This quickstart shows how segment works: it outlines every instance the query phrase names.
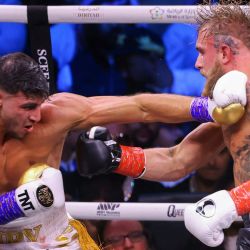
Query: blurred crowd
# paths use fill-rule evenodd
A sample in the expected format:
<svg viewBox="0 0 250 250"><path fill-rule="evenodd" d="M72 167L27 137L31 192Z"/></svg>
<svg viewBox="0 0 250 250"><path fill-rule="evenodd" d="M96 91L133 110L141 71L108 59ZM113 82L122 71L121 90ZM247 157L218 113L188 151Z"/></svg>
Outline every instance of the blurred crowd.
<svg viewBox="0 0 250 250"><path fill-rule="evenodd" d="M55 74L56 78L55 87L58 92L67 91L87 96L110 95L131 95L144 92L157 93L169 93L193 96L200 96L204 85L205 80L194 66L197 55L195 48L196 32L196 26L189 24L160 24L156 25L140 24L62 24L51 25L52 52L56 70ZM232 160L229 152L225 149L215 156L209 163L199 170L176 182L151 182L113 174L96 176L90 179L79 176L75 159L75 144L80 131L76 131L69 134L64 147L61 168L64 178L65 193L67 201L80 201L89 202L93 201L118 202L194 202L206 195L222 189L229 189L234 186L233 179ZM106 249L164 250L199 249L209 249L186 231L183 222L151 222L129 221L84 221L94 239ZM182 140L185 136L199 124L194 122L181 124L164 124L158 123L144 124L140 123L126 124L113 124L107 125L113 136L121 143L125 145L139 146L143 148L156 147L172 147ZM21 4L76 5L167 5L190 5L200 3L194 0L151 0L52 0L42 1L0 0L0 4ZM29 52L28 30L25 24L7 23L0 23L0 55L18 51ZM226 233L226 239L224 244L214 249L233 250L237 233L241 223L235 223Z"/></svg>

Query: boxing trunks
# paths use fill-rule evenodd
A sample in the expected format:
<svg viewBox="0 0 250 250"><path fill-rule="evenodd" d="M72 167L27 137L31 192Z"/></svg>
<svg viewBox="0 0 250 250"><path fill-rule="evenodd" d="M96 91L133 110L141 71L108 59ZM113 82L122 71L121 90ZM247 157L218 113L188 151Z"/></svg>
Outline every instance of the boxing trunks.
<svg viewBox="0 0 250 250"><path fill-rule="evenodd" d="M242 217L244 224L244 228L241 228L239 231L236 246L237 244L237 250L250 250L250 221L249 214L245 214L247 215L243 215Z"/></svg>
<svg viewBox="0 0 250 250"><path fill-rule="evenodd" d="M65 206L64 207L51 209L45 212L43 212L31 217L23 217L15 220L7 224L0 226L0 250L35 250L42 249L51 250L49 249L58 250L94 250L99 249L88 234L85 227L79 222L73 219L67 214Z"/></svg>

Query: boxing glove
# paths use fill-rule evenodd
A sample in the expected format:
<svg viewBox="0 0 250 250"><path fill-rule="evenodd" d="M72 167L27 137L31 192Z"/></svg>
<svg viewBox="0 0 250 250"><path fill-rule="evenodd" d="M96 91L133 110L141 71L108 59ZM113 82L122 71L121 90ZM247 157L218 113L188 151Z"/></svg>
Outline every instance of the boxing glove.
<svg viewBox="0 0 250 250"><path fill-rule="evenodd" d="M196 237L202 242L207 245L213 247L220 245L224 241L224 236L223 229L227 228L234 222L237 217L245 214L250 212L250 181L249 181L235 188L230 191L223 190L219 191L207 196L201 200L194 204L187 206L184 211L184 222L187 229Z"/></svg>
<svg viewBox="0 0 250 250"><path fill-rule="evenodd" d="M145 170L145 157L143 149L136 147L129 147L120 145L114 140L112 138L107 128L103 127L96 126L91 128L90 130L79 135L77 142L76 151L77 166L79 171L80 175L87 177L91 177L95 175L102 174L106 174L112 172L118 173L123 175L130 176L136 178L141 177Z"/></svg>
<svg viewBox="0 0 250 250"><path fill-rule="evenodd" d="M5 224L14 220L21 217L28 217L43 211L53 208L57 208L63 206L65 202L63 184L62 176L60 171L56 169L50 167L44 164L37 166L30 169L28 171L22 179L22 181L26 180L28 182L21 185L16 189L6 193L0 196L0 225ZM35 173L36 177L32 179L30 173Z"/></svg>
<svg viewBox="0 0 250 250"><path fill-rule="evenodd" d="M223 125L230 125L235 123L240 120L244 114L245 110L244 106L247 104L246 91L247 75L239 71L234 70L227 73L220 77L216 83L213 90L213 98L211 99L208 97L200 97L194 98L191 104L190 108L190 112L193 118L201 122L205 122L214 121L219 123Z"/></svg>

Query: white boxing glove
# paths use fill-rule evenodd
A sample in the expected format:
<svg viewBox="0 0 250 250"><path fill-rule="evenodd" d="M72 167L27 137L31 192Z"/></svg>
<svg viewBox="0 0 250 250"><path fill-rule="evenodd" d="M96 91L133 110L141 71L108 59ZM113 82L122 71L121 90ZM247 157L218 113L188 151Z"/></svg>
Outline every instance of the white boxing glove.
<svg viewBox="0 0 250 250"><path fill-rule="evenodd" d="M245 106L247 102L246 91L247 75L242 72L234 70L227 73L220 77L216 83L213 90L213 98L211 99L208 97L200 97L194 98L191 104L190 108L190 112L193 118L201 122L215 121L223 125L230 125L235 123L239 121L245 112Z"/></svg>
<svg viewBox="0 0 250 250"><path fill-rule="evenodd" d="M65 197L64 193L62 175L60 171L43 164L29 169L22 180L22 184L16 189L4 194L0 195L0 225L5 224L14 220L21 217L30 216L49 209L62 207L65 203Z"/></svg>
<svg viewBox="0 0 250 250"><path fill-rule="evenodd" d="M52 207L62 207L65 203L65 197L64 193L62 175L60 171L54 168L49 167L44 169L40 178L34 181L32 181L22 185L15 190L15 194L16 200L19 206L22 210L26 217L31 215L31 214L46 210Z"/></svg>
<svg viewBox="0 0 250 250"><path fill-rule="evenodd" d="M247 102L246 89L246 85L248 78L246 74L242 72L235 70L234 70L225 74L221 77L219 78L214 87L213 92L213 99L218 107L222 107L223 108L233 103L238 103L242 105L243 106L245 106Z"/></svg>
<svg viewBox="0 0 250 250"><path fill-rule="evenodd" d="M244 106L246 105L247 101L246 91L247 75L239 71L234 70L225 74L219 78L214 87L213 92L213 100L216 106L212 111L210 111L215 121L224 125L230 125L235 123L241 119L245 112Z"/></svg>
<svg viewBox="0 0 250 250"><path fill-rule="evenodd" d="M234 222L238 215L235 204L228 191L222 190L207 196L201 200L194 204L187 206L184 211L184 220L187 230L191 233L202 242L208 246L212 247L216 247L222 243L224 239L224 235L223 230L229 227Z"/></svg>

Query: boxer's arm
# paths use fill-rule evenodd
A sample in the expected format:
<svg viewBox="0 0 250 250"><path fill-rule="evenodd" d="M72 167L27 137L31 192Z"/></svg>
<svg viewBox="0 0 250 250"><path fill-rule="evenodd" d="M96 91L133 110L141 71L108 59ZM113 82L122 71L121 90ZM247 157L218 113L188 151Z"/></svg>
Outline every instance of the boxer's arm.
<svg viewBox="0 0 250 250"><path fill-rule="evenodd" d="M193 99L192 97L182 96L170 94L137 94L139 95L118 97L113 99L113 97L92 97L89 99L94 100L95 105L93 107L93 111L94 115L90 117L92 124L103 124L102 118L108 118L109 123L115 122L116 123L141 122L154 122L177 123L188 121L192 121L193 119L190 113L190 106Z"/></svg>
<svg viewBox="0 0 250 250"><path fill-rule="evenodd" d="M62 93L54 95L50 98L50 102L57 109L52 117L50 112L48 116L51 117L63 126L72 128L84 129L89 128L97 124L102 125L112 123L147 122L155 122L176 123L197 120L201 122L216 121L221 124L232 124L238 121L244 113L244 107L246 103L246 77L244 73L232 71L226 74L219 79L215 85L213 93L215 100L211 100L209 97L195 98L170 94L140 94L132 96L123 96L115 97L109 96L91 97L87 98L82 96L68 93Z"/></svg>
<svg viewBox="0 0 250 250"><path fill-rule="evenodd" d="M117 173L134 177L139 177L150 180L175 180L184 176L195 169L202 166L211 158L213 154L222 149L224 145L223 142L221 129L216 123L208 123L200 126L186 137L180 144L172 148L159 148L142 150L141 148L123 146L112 140L110 135L107 129L100 127L95 127L91 129L87 135L84 132L79 138L77 144L77 154L78 166L80 174L86 176L90 176L113 171Z"/></svg>
<svg viewBox="0 0 250 250"><path fill-rule="evenodd" d="M169 181L174 180L181 178L185 176L189 173L203 166L217 153L221 151L224 146L223 139L222 130L217 124L213 123L207 123L201 125L191 132L189 135L185 137L181 143L174 147L170 148L158 148L146 149L144 150L146 158L146 170L142 178L149 180Z"/></svg>
<svg viewBox="0 0 250 250"><path fill-rule="evenodd" d="M98 124L99 125L114 123L145 122L156 122L154 121L173 123L179 122L192 121L193 119L189 111L191 102L194 99L190 97L167 94L140 94L132 96L109 96L89 97L89 98L69 93L61 93L51 96L50 100L56 109L56 112L52 112L55 119L52 119L59 124L63 124L68 123L71 128L83 129L90 128ZM48 119L52 117L50 112Z"/></svg>

